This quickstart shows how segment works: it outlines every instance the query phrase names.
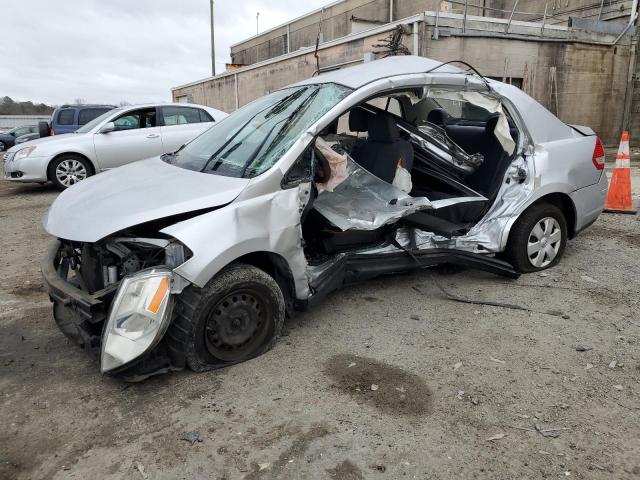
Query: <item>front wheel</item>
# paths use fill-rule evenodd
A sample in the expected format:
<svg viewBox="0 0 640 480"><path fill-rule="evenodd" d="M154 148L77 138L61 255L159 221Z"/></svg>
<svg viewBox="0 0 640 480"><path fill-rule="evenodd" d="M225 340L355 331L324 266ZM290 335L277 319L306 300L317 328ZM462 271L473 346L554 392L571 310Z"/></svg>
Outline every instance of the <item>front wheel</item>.
<svg viewBox="0 0 640 480"><path fill-rule="evenodd" d="M173 354L184 355L187 365L194 371L199 372L231 365L245 361L258 356L271 349L280 335L285 316L285 304L283 294L275 280L265 272L253 266L242 264L235 264L223 270L202 289L192 286L187 288L177 297L176 316L167 334L169 348L173 350Z"/></svg>
<svg viewBox="0 0 640 480"><path fill-rule="evenodd" d="M63 190L85 179L94 174L92 166L86 159L76 155L64 155L54 160L50 165L48 174L49 178L58 188Z"/></svg>
<svg viewBox="0 0 640 480"><path fill-rule="evenodd" d="M535 205L526 210L513 226L509 237L509 241L505 252L508 259L517 270L523 273L527 273L539 271L549 268L557 264L562 256L566 246L568 231L566 219L562 211L557 207L551 204L544 203Z"/></svg>

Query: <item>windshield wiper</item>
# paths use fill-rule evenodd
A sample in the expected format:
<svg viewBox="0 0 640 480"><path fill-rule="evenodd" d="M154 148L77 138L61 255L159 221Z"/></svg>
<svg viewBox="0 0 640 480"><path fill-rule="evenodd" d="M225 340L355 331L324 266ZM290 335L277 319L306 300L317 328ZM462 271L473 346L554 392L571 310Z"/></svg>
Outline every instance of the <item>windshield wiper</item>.
<svg viewBox="0 0 640 480"><path fill-rule="evenodd" d="M307 88L301 88L301 89L289 95L281 100L273 106L268 106L259 111L240 127L217 151L211 155L201 170L201 172L207 171L209 165L213 159L217 156L257 117L266 110L270 108L272 109L265 115L265 119L268 118L274 114L278 113L287 107L290 103L292 101L296 100L301 94L307 90ZM216 171L219 167L220 159L214 166Z"/></svg>
<svg viewBox="0 0 640 480"><path fill-rule="evenodd" d="M289 116L281 120L274 125L265 136L264 139L252 153L242 171L242 178L244 178L247 170L253 163L257 155L258 155L277 126L284 122L286 122L287 127L292 125L292 120L298 116L309 104L315 97L318 94L319 90L315 90L297 107L293 110ZM274 143L281 138L287 130L286 126L285 128L278 132L278 133L274 140Z"/></svg>
<svg viewBox="0 0 640 480"><path fill-rule="evenodd" d="M262 149L273 132L277 126L281 124L286 119L282 119L281 121L276 123L269 131L264 138L254 150L243 168L241 173L240 178L244 178L247 170L254 162L255 158Z"/></svg>

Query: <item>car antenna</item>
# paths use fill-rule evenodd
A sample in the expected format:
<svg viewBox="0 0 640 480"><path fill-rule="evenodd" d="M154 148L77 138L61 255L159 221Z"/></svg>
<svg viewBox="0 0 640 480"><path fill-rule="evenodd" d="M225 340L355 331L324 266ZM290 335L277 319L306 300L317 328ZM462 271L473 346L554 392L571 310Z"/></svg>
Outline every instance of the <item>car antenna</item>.
<svg viewBox="0 0 640 480"><path fill-rule="evenodd" d="M316 61L316 69L312 76L313 78L320 73L320 62L318 54L320 39L322 33L322 29L324 12L324 7L322 7L320 14L320 18L319 25L314 54Z"/></svg>
<svg viewBox="0 0 640 480"><path fill-rule="evenodd" d="M488 90L493 91L489 83L487 78L483 75L474 67L470 64L464 61L460 60L453 60L446 62L442 63L435 67L431 69L426 71L425 73L431 73L439 69L444 66L452 64L461 64L465 66L474 72L485 84Z"/></svg>

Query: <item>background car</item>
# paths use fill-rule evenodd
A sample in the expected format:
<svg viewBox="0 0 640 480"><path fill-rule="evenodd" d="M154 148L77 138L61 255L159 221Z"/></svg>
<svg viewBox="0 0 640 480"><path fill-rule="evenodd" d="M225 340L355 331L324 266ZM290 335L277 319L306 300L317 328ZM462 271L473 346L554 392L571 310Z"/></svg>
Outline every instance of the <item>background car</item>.
<svg viewBox="0 0 640 480"><path fill-rule="evenodd" d="M72 133L101 115L117 107L113 105L63 105L55 110L52 115L50 125L50 134L55 135L68 133ZM41 136L45 136L41 131Z"/></svg>
<svg viewBox="0 0 640 480"><path fill-rule="evenodd" d="M17 138L24 135L31 134L38 134L38 126L32 125L27 126L22 126L16 127L5 132L0 134L0 153L14 146Z"/></svg>
<svg viewBox="0 0 640 480"><path fill-rule="evenodd" d="M73 134L59 135L33 140L27 144L14 146L5 155L4 175L6 180L41 183L51 181L63 189L75 184L96 173L140 160L173 152L227 116L224 112L204 106L178 104L122 106L109 111L83 126Z"/></svg>
<svg viewBox="0 0 640 480"><path fill-rule="evenodd" d="M29 133L16 138L15 141L15 145L19 145L26 142L40 138L40 133L38 132L34 132L36 133Z"/></svg>

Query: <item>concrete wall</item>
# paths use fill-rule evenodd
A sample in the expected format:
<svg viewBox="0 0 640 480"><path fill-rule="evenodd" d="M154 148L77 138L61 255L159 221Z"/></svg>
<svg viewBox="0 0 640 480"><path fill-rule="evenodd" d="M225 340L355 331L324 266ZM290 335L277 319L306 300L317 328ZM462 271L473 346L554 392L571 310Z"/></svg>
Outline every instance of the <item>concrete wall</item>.
<svg viewBox="0 0 640 480"><path fill-rule="evenodd" d="M242 42L231 47L232 63L249 65L288 53L288 47L291 52L315 45L321 19L322 17L322 40L327 41L343 37L362 28L360 23L354 24L353 17L372 21L372 26L379 22L388 22L390 17L390 0L345 0L338 3L330 4L323 12L316 11L293 21L288 26L282 26ZM602 0L519 0L516 12L529 12L528 14L516 13L513 19L527 21L542 21L545 4L549 5L547 22L553 24L566 24L567 16L597 18ZM393 0L393 19L397 20L424 12L437 10L462 13L464 9L463 5L453 4L440 0ZM508 18L514 5L514 0L469 0L471 4L483 5L489 8L469 8L466 14L500 18ZM628 21L632 0L605 0L602 19L623 22ZM286 36L289 30L290 36L288 45ZM491 10L490 8L500 9L504 11Z"/></svg>
<svg viewBox="0 0 640 480"><path fill-rule="evenodd" d="M597 18L600 12L601 0L518 0L517 12L530 12L532 15L515 14L514 19L529 21L537 21L542 20L546 4L548 5L547 12L549 23L566 24L566 17L571 16L578 17ZM605 0L602 11L602 20L615 20L622 16L629 17L632 0ZM514 0L488 0L486 4L491 7L511 11L514 5ZM487 15L508 18L509 13L487 12Z"/></svg>
<svg viewBox="0 0 640 480"><path fill-rule="evenodd" d="M590 126L600 135L605 143L614 144L618 141L621 126L629 60L629 46L622 44L615 48L604 45L595 45L571 41L547 41L529 37L525 39L463 36L453 27L444 35L447 23L452 24L460 20L440 18L440 38L433 41L434 22L422 24L419 46L421 55L444 61L462 59L478 67L484 75L501 79L522 81L522 88L566 122ZM266 93L311 76L316 67L313 51L309 49L299 55L292 54L277 60L245 68L235 73L208 80L173 90L174 97L190 95L193 102L206 104L227 111L235 110L236 94L240 106ZM319 51L321 67L361 61L366 53L375 51L374 45L390 33L382 30L362 38L354 38L348 41L337 41ZM469 25L476 32L483 27L488 35L492 28L504 28L502 24L475 21ZM635 109L639 112L634 125L640 128L640 95ZM412 48L413 36L408 34L403 41L408 48ZM568 39L576 33L562 29L557 35L564 34ZM522 32L524 27L516 25L513 30ZM551 73L555 70L555 81Z"/></svg>
<svg viewBox="0 0 640 480"><path fill-rule="evenodd" d="M629 51L627 47L620 47L615 51L611 47L573 43L548 43L495 38L468 38L451 36L427 44L425 56L443 61L459 58L479 67L484 75L509 81L510 78L522 79L523 90L541 103L566 123L591 126L607 144L615 144L622 123L623 107L629 61ZM553 68L556 72L555 83L552 76Z"/></svg>
<svg viewBox="0 0 640 480"><path fill-rule="evenodd" d="M331 4L322 11L315 11L308 15L292 21L288 26L282 26L242 42L231 47L231 53L232 63L248 65L287 53L287 31L290 30L290 52L315 45L322 17L322 40L328 41L343 37L353 32L354 28L352 17L372 21L372 27L377 23L387 23L390 18L390 0L344 0L343 2ZM437 10L441 5L441 0L394 0L393 16L395 20L408 17L427 10ZM469 14L478 14L474 9L470 9Z"/></svg>

